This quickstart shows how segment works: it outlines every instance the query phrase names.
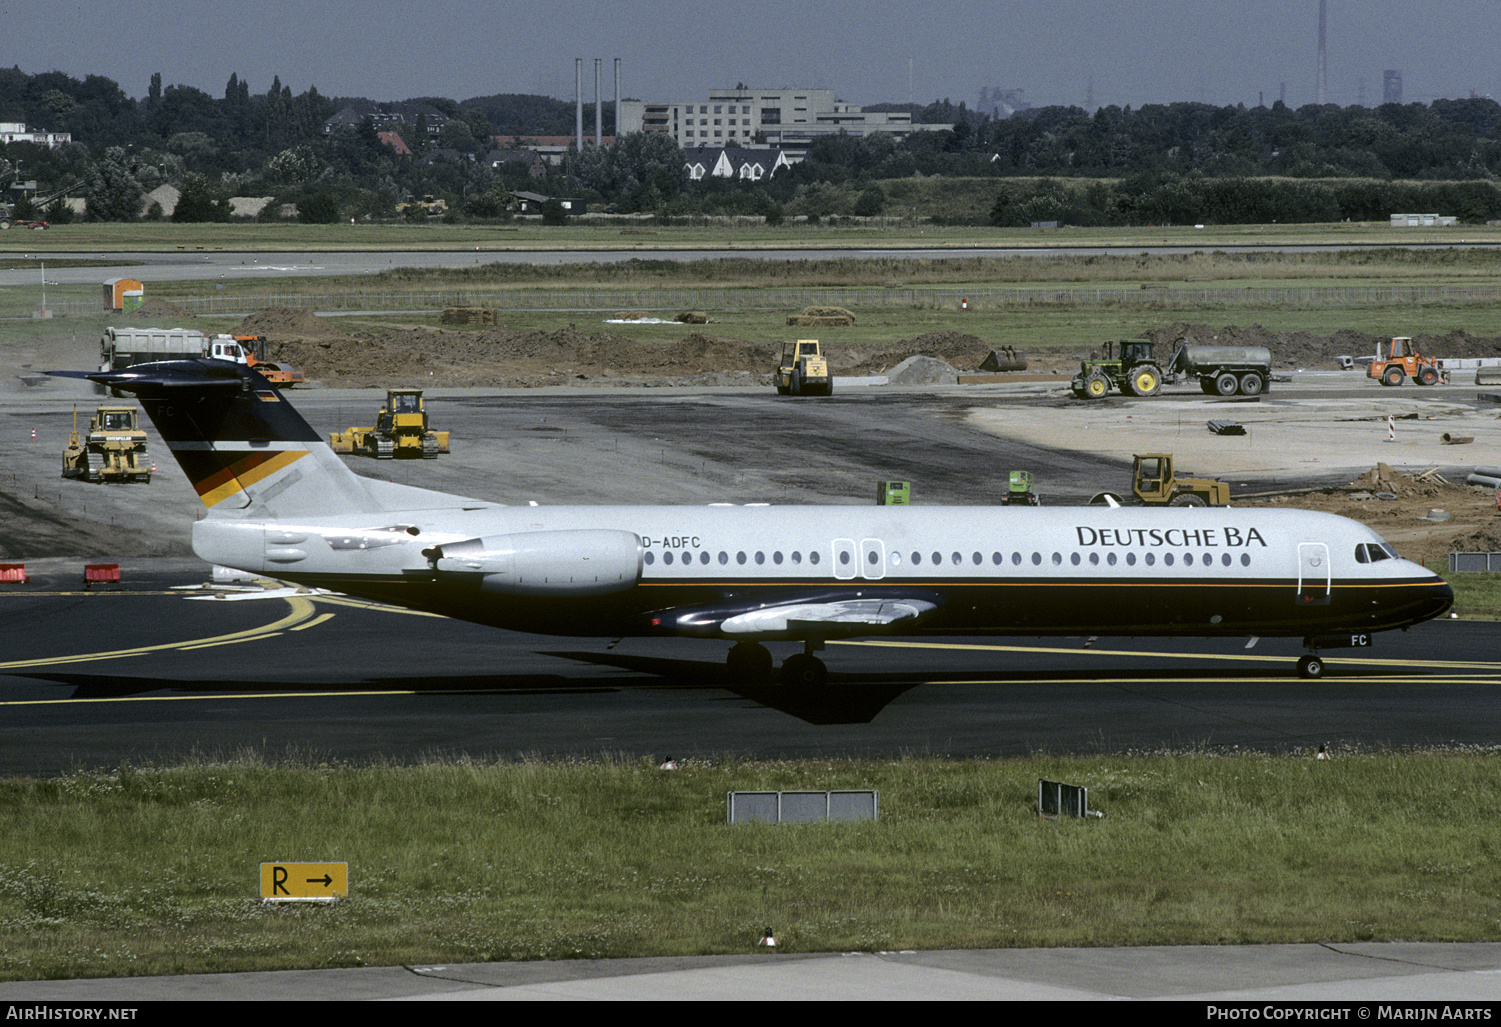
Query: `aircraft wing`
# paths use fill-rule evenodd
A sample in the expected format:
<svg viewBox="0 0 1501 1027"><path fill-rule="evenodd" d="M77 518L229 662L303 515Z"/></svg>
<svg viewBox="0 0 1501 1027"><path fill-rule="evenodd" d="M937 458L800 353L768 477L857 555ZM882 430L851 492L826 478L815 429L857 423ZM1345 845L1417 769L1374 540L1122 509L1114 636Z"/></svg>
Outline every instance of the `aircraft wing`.
<svg viewBox="0 0 1501 1027"><path fill-rule="evenodd" d="M937 609L941 601L935 596L911 595L887 595L876 597L861 595L828 595L815 598L807 597L791 598L786 601L758 604L752 608L713 607L696 610L680 610L657 620L674 622L687 633L716 631L727 637L747 639L831 638L888 632L913 624Z"/></svg>

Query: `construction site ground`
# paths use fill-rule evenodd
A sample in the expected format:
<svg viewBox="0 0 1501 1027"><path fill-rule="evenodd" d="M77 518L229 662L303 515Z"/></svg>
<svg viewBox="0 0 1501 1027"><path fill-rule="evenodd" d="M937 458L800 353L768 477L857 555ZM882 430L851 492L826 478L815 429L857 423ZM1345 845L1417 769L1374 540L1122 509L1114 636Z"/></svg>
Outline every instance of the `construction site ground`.
<svg viewBox="0 0 1501 1027"><path fill-rule="evenodd" d="M1376 339L1346 331L1320 337L1247 328L1178 324L1147 332L1164 351L1178 340L1269 346L1277 379L1269 394L1253 402L1204 396L1195 385L1170 386L1160 398L1076 401L1060 379L1086 352L1033 358L1026 373L996 376L983 385L914 384L950 417L995 437L1051 451L1098 455L1128 468L1132 453L1173 452L1179 474L1225 478L1237 504L1266 503L1329 510L1369 523L1410 557L1441 560L1449 550L1501 551L1495 492L1463 484L1468 467L1501 464L1501 406L1479 401L1474 383L1386 389L1355 371L1338 371L1337 355L1373 353ZM265 310L244 319L240 332L268 336L271 357L303 369L312 387L292 399L397 386L422 386L437 401L434 424L443 429L442 396L518 389L517 406L533 395L604 388L623 393L642 391L640 432L651 434L655 397L708 390L755 396L768 392L777 346L715 336L689 326L667 327L660 343L641 343L612 334L605 325L518 334L503 327L439 328L399 323L354 332L305 310ZM58 485L58 465L73 402L86 412L92 397L75 383L22 384L43 369L96 367L97 339L70 332L63 321L0 353L0 411L21 446L9 452L0 497L8 519L26 522L0 545L0 556L51 556L79 548L181 556L197 502L184 482L160 488L179 475L159 443L153 450L160 475L151 487ZM972 371L998 346L959 332L938 332L875 353L835 342L828 347L836 375L854 377L887 373L912 356L943 362L957 373ZM1111 472L1110 480L1062 480L1057 467L1032 466L1045 502L1077 501L1095 491L1129 492L1129 473ZM1452 335L1418 340L1423 351L1444 357L1501 355L1501 340ZM634 471L616 482L599 466L587 502L638 494ZM828 502L827 487L784 488L785 502ZM329 417L368 418L380 401L373 393ZM498 464L474 469L492 499L507 470ZM656 490L673 502L694 502L695 481ZM1245 435L1216 435L1205 428L1210 419L1240 422ZM727 465L760 461L763 454L750 448L721 455ZM456 433L454 468L481 442ZM151 323L191 324L169 310L147 310ZM31 446L29 423L43 423L54 440ZM845 388L835 394L841 404L882 390ZM1442 435L1473 441L1448 446ZM654 474L674 473L665 463Z"/></svg>

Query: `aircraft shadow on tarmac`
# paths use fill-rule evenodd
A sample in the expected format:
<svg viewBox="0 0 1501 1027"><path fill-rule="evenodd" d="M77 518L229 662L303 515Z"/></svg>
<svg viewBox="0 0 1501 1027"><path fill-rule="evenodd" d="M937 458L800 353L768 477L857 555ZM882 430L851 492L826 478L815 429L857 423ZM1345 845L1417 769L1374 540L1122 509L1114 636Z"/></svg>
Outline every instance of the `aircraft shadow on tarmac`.
<svg viewBox="0 0 1501 1027"><path fill-rule="evenodd" d="M814 725L862 724L871 722L885 707L907 691L933 680L934 672L890 672L879 674L832 674L824 685L814 688L784 685L776 681L753 685L731 683L722 662L643 656L612 652L548 651L544 655L643 675L629 680L607 674L592 678L544 674L370 677L343 681L172 680L163 678L62 673L36 673L17 675L73 688L71 698L82 701L121 698L163 691L203 694L276 691L359 692L385 691L437 697L463 695L517 696L606 694L640 687L725 691ZM943 671L941 676L946 685L973 683L996 686L1077 682L1084 680L1127 687L1136 682L1203 682L1205 675L1201 668L1094 668L1088 670L1044 668L1015 671ZM1265 671L1215 669L1215 683L1265 678ZM1342 677L1333 673L1320 684L1326 690ZM1288 676L1287 685L1302 689L1306 684ZM1362 675L1355 673L1348 680L1358 681Z"/></svg>

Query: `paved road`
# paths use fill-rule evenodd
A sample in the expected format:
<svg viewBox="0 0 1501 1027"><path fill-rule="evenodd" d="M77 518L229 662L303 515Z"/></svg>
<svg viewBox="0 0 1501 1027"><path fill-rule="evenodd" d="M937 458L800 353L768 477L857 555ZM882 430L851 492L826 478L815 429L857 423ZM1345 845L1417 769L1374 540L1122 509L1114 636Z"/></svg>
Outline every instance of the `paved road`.
<svg viewBox="0 0 1501 1027"><path fill-rule="evenodd" d="M889 259L929 259L942 257L1093 256L1125 252L1173 255L1196 252L1209 246L1225 252L1332 250L1366 247L1282 245L1220 245L1190 246L1123 243L1116 246L1070 247L967 247L911 249L856 248L806 249L715 248L705 249L666 249L656 245L617 249L509 250L504 240L485 240L483 247L401 251L336 251L271 253L210 249L177 251L91 252L56 249L61 240L25 237L36 249L6 251L12 256L90 259L116 263L85 267L58 267L47 270L48 284L95 284L116 277L148 278L158 282L270 277L306 277L371 274L395 267L458 268L487 263L611 263L640 258L688 261L732 257L783 261L858 258ZM36 269L13 270L4 267L7 258L0 254L0 286L33 285L39 280ZM1445 240L1444 247L1492 248L1497 244Z"/></svg>
<svg viewBox="0 0 1501 1027"><path fill-rule="evenodd" d="M722 956L395 967L137 978L0 983L0 1004L71 1006L85 1002L125 1008L160 1001L346 1000L501 1001L688 1001L1174 1000L1191 1004L1184 1011L1199 1021L1214 1019L1213 1006L1225 1017L1288 1020L1312 1017L1352 1021L1421 1018L1487 1019L1501 996L1501 944L1355 944L874 952L799 954L761 952Z"/></svg>

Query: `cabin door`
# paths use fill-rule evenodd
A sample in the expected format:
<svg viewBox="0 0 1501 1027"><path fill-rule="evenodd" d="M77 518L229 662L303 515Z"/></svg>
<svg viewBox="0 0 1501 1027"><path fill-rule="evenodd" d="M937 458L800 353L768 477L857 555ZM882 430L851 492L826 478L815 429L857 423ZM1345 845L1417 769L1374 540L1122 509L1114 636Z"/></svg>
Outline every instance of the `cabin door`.
<svg viewBox="0 0 1501 1027"><path fill-rule="evenodd" d="M1298 577L1297 602L1299 606L1328 605L1330 601L1331 579L1329 551L1326 543L1305 542L1298 545Z"/></svg>

